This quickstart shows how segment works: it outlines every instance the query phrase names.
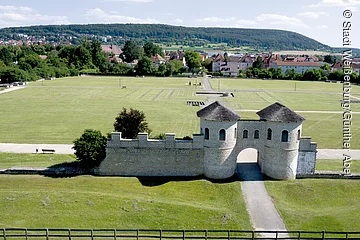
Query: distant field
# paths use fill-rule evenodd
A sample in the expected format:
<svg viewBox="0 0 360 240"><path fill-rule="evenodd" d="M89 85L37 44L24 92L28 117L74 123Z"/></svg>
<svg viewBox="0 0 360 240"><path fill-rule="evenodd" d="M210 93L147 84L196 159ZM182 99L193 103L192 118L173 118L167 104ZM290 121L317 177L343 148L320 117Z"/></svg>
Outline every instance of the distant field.
<svg viewBox="0 0 360 240"><path fill-rule="evenodd" d="M96 228L145 229L252 229L241 191L239 182L225 183L212 183L205 180L157 182L132 178L98 177L84 176L72 178L60 178L56 179L39 176L24 176L0 175L0 206L1 216L0 227L57 228Z"/></svg>
<svg viewBox="0 0 360 240"><path fill-rule="evenodd" d="M318 51L281 51L277 52L273 52L273 54L286 55L295 55L293 56L300 55L310 55L312 56L319 55L323 56L331 54L332 55L341 55L339 54L333 54L328 52Z"/></svg>
<svg viewBox="0 0 360 240"><path fill-rule="evenodd" d="M71 143L76 138L80 136L84 129L89 128L101 130L104 134L113 131L113 125L116 115L125 107L131 107L144 111L150 127L153 131L151 136L167 132L175 132L179 138L199 132L199 120L196 115L199 108L186 105L186 100L207 101L207 96L196 96L196 90L202 90L201 86L189 86L188 82L199 83L202 78L159 78L147 77L143 78L125 77L77 77L71 78L57 79L53 81L39 81L30 84L27 88L0 95L0 110L2 114L0 142L29 143ZM220 98L226 105L239 112L243 118L259 118L254 112L246 112L242 110L259 110L277 101L281 102L293 110L298 111L310 110L315 111L336 111L340 113L298 113L307 119L304 123L303 135L310 135L317 142L319 148L341 148L342 121L340 104L341 94L341 84L334 84L318 82L234 79L212 79L211 82L216 90L219 80L222 91L231 91L235 94L235 98ZM352 148L360 148L360 114L354 114L352 129ZM353 86L354 96L360 96L360 86ZM352 104L352 111L360 111L360 104Z"/></svg>
<svg viewBox="0 0 360 240"><path fill-rule="evenodd" d="M288 230L329 231L358 231L360 227L359 215L360 211L360 182L356 180L342 180L320 179L301 179L303 180L285 181L266 181L265 184L268 191Z"/></svg>

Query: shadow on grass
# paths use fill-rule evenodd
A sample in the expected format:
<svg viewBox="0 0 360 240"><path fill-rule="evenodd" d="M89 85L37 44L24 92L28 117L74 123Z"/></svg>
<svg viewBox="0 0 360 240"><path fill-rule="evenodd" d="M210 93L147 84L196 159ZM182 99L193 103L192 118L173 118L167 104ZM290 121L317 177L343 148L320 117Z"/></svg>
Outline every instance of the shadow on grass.
<svg viewBox="0 0 360 240"><path fill-rule="evenodd" d="M216 184L223 184L235 182L239 181L238 177L235 173L232 177L225 179L221 179L219 180L206 178L205 176L201 175L202 176L186 177L187 176L179 177L181 176L173 177L155 177L157 176L151 177L137 177L141 184L144 186L152 187L156 186L160 186L167 183L172 182L185 182L201 180L206 180Z"/></svg>
<svg viewBox="0 0 360 240"><path fill-rule="evenodd" d="M69 178L78 176L83 175L94 175L94 168L98 166L100 164L97 162L91 163L79 161L75 161L71 162L66 162L53 165L47 168L41 175L53 178Z"/></svg>

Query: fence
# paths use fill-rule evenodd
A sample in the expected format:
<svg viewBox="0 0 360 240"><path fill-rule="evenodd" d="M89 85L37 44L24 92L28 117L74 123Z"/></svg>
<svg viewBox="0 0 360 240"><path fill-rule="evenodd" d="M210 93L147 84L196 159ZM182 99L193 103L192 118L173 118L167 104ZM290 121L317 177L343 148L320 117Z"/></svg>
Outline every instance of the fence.
<svg viewBox="0 0 360 240"><path fill-rule="evenodd" d="M0 230L0 240L13 240L17 239L32 240L43 240L54 239L59 240L108 239L119 240L123 239L130 240L135 239L133 240L147 239L145 240L158 239L160 240L165 239L183 240L187 239L198 240L213 240L217 239L221 240L242 239L360 239L360 232L328 232L324 231L320 232L312 231L254 231L232 230L140 230L104 229L37 229L15 228L4 228Z"/></svg>

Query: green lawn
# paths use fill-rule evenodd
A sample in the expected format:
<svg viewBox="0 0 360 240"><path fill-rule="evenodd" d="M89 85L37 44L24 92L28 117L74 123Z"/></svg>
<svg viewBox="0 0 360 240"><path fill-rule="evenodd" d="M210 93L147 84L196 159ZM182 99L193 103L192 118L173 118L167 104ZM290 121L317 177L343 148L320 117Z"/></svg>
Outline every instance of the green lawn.
<svg viewBox="0 0 360 240"><path fill-rule="evenodd" d="M40 168L44 168L61 163L68 162L72 162L76 160L75 155L51 154L27 154L5 153L0 153L0 169L3 169L15 167L27 167Z"/></svg>
<svg viewBox="0 0 360 240"><path fill-rule="evenodd" d="M266 187L275 205L283 219L288 230L335 231L358 231L360 227L360 221L358 221L360 216L360 182L356 180L342 180L320 179L301 179L303 180L285 181L266 181Z"/></svg>
<svg viewBox="0 0 360 240"><path fill-rule="evenodd" d="M0 227L57 228L107 228L130 229L224 229L252 229L241 192L239 182L225 183L218 183L214 184L205 180L181 181L173 181L153 186L154 182L146 181L144 186L137 178L99 177L84 176L73 178L63 178L57 179L38 176L24 176L0 175L0 210L1 214Z"/></svg>
<svg viewBox="0 0 360 240"><path fill-rule="evenodd" d="M199 120L196 115L199 108L185 105L187 100L207 101L207 96L196 96L196 91L202 88L187 85L189 81L196 83L202 79L178 78L161 78L147 77L143 78L127 77L76 77L72 78L57 79L53 81L40 81L32 83L27 88L0 95L2 118L0 122L0 142L29 143L63 143L68 144L81 135L84 129L89 128L100 130L105 133L113 131L113 125L116 115L125 107L132 107L144 111L154 136L160 133L175 132L179 138L199 132ZM317 82L235 79L221 79L221 88L228 89L246 90L243 92L234 92L236 98L219 98L228 106L236 110L261 109L279 101L295 111L311 110L316 111L338 111L339 113L299 113L307 119L304 123L303 135L309 135L317 142L319 148L341 148L342 130L342 120L340 103L341 95L341 84L334 84ZM354 114L352 128L352 148L360 148L360 125L359 114ZM240 112L241 116L258 119L257 115L251 112ZM352 111L360 111L360 104L352 104ZM360 93L360 86L354 86L352 91ZM211 79L213 86L217 86L218 79ZM298 92L291 92L296 82ZM119 85L127 87L122 89Z"/></svg>
<svg viewBox="0 0 360 240"><path fill-rule="evenodd" d="M329 159L331 160L323 159L317 159L316 162L316 170L325 171L342 171L343 167L343 160L337 160ZM360 161L358 160L354 160L351 162L351 166L350 169L352 173L360 173Z"/></svg>
<svg viewBox="0 0 360 240"><path fill-rule="evenodd" d="M80 136L84 129L89 128L101 130L104 134L113 131L113 125L116 115L125 107L132 107L144 111L154 135L164 132L175 132L179 138L199 132L199 121L196 115L197 108L186 105L186 100L206 100L206 97L197 97L195 93L195 87L184 85L190 80L186 78L123 78L122 82L126 84L127 88L123 90L117 86L119 78L87 77L79 77L77 78L69 78L33 83L28 88L1 95L0 99L1 103L0 110L2 114L0 142L33 143L71 143L75 138Z"/></svg>
<svg viewBox="0 0 360 240"><path fill-rule="evenodd" d="M309 92L317 92L322 93L327 92L338 93L342 93L342 84L338 83L315 82L311 81L303 81L281 80L271 80L251 79L229 78L220 78L216 79L211 79L211 83L214 89L218 89L218 84L220 80L220 89L233 91L238 90L242 91L245 90L268 91L272 92L281 91L288 91ZM360 86L352 85L352 93L360 93Z"/></svg>

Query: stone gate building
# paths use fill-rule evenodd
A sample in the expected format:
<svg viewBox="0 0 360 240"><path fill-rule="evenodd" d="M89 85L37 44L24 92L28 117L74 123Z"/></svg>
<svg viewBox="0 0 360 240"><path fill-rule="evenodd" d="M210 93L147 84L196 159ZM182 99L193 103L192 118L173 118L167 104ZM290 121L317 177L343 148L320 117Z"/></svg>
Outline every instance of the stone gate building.
<svg viewBox="0 0 360 240"><path fill-rule="evenodd" d="M200 134L193 134L193 140L175 140L175 134L166 134L166 140L156 140L148 139L148 134L140 133L137 139L123 139L120 133L113 133L107 144L106 157L97 170L98 175L145 176L194 176L203 175L212 179L225 179L234 175L236 169L238 156L244 149L253 148L258 151L257 163L264 174L275 179L294 179L299 174L313 174L315 170L316 154L316 143L311 143L311 138L301 137L302 129L302 123L305 119L280 103L275 103L256 113L260 116L260 120L242 120L238 114L216 101L197 112L197 115L200 119Z"/></svg>

